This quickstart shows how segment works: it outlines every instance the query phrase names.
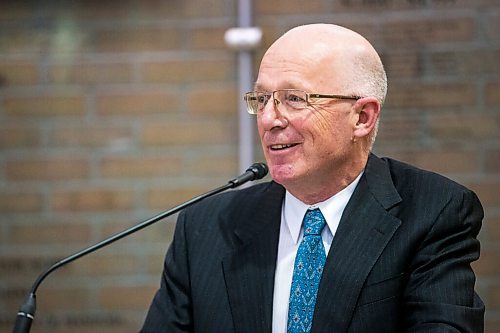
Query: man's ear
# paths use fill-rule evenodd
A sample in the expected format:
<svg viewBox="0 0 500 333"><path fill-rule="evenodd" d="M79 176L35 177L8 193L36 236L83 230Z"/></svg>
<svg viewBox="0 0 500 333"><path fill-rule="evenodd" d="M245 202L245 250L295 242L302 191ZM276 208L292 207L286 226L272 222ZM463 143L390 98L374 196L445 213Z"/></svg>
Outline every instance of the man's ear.
<svg viewBox="0 0 500 333"><path fill-rule="evenodd" d="M373 97L366 97L358 100L354 106L356 108L357 116L356 123L354 126L354 131L353 133L354 137L361 138L368 136L375 127L380 114L381 105L377 99Z"/></svg>

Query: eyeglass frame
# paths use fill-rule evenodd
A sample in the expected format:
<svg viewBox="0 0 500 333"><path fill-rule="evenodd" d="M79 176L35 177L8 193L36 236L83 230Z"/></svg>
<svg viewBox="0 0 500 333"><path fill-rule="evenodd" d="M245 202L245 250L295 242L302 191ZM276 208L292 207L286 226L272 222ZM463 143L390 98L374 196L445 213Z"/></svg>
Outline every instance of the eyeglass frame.
<svg viewBox="0 0 500 333"><path fill-rule="evenodd" d="M310 98L327 98L345 100L358 100L364 97L354 95L350 96L344 95L330 94L308 93L302 90L298 89L279 89L272 92L256 91L250 91L244 94L244 99L246 103L247 108L247 112L252 115L256 115L259 114L259 110L254 112L249 106L249 100L250 94L255 94L260 93L269 95L269 98L264 105L265 106L269 100L273 99L275 104L282 104L281 100L275 98L274 95L276 92L289 91L297 91L305 93L306 98L305 100L306 104L310 104Z"/></svg>

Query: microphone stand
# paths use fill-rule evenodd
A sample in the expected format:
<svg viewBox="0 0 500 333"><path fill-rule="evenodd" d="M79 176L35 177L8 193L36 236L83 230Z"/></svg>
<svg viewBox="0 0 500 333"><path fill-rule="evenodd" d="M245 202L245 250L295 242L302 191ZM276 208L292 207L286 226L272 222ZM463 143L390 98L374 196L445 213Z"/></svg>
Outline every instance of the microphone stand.
<svg viewBox="0 0 500 333"><path fill-rule="evenodd" d="M245 173L231 180L226 184L203 194L195 197L169 210L165 211L123 231L115 234L93 245L83 249L69 256L62 259L54 264L41 274L38 277L32 285L31 290L18 311L14 328L12 333L29 333L36 310L36 291L44 279L51 273L57 269L79 258L96 251L108 245L142 229L163 219L180 211L185 208L206 198L229 189L237 187L249 181L263 178L267 174L268 170L267 166L263 163L255 163L247 169Z"/></svg>

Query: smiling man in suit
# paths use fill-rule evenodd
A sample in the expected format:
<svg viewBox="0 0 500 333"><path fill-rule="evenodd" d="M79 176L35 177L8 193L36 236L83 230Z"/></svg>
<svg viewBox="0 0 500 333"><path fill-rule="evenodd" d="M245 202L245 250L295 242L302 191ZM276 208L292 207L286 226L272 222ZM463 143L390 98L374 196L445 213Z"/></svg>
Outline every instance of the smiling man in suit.
<svg viewBox="0 0 500 333"><path fill-rule="evenodd" d="M474 193L449 179L388 158L381 159L371 153L387 88L386 74L378 54L366 39L349 29L329 24L313 24L294 28L277 40L266 52L261 63L254 91L245 94L248 111L256 117L263 150L273 181L210 198L182 212L179 216L173 241L167 253L160 288L153 301L142 332L385 332L479 332L483 331L484 305L474 291L475 277L470 264L479 257L479 243L477 238L483 215L481 204Z"/></svg>

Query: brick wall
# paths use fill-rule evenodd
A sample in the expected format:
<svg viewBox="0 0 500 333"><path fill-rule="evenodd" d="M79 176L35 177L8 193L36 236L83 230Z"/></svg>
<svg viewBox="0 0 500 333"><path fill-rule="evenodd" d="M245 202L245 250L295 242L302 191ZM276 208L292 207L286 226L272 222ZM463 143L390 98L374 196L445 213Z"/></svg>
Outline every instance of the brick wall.
<svg viewBox="0 0 500 333"><path fill-rule="evenodd" d="M56 260L222 183L238 173L237 65L235 54L224 46L223 33L237 24L235 0L123 1L1 1L0 8L0 331L9 331L19 305L38 273ZM266 47L279 35L293 25L315 22L333 22L353 28L366 36L381 53L389 74L389 93L375 150L377 154L392 156L444 174L476 190L485 207L486 215L481 235L483 256L474 266L478 276L477 288L487 305L487 333L500 331L500 132L500 4L494 0L308 0L254 0L255 21L264 31L263 45L256 53L256 64ZM32 332L135 332L139 328L159 279L163 256L172 233L174 217L55 272L38 290L38 309Z"/></svg>

